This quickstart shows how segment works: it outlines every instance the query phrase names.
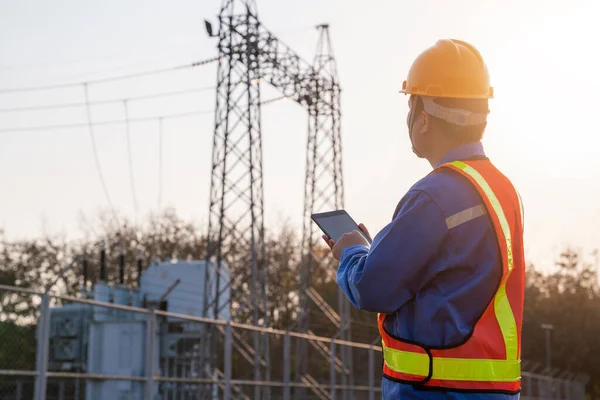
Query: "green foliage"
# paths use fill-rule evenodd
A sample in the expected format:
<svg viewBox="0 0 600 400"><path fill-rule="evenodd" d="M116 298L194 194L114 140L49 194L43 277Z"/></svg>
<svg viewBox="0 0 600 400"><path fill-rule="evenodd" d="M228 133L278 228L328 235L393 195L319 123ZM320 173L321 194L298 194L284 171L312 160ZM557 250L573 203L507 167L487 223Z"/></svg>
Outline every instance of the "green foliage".
<svg viewBox="0 0 600 400"><path fill-rule="evenodd" d="M568 248L561 255L556 264L556 271L548 274L542 274L531 266L527 272L522 347L523 359L545 362L545 333L541 326L543 324L550 324L554 327L551 334L552 362L553 367L587 374L591 378L588 387L593 400L599 399L600 391L593 390L600 385L600 362L593 355L600 354L600 341L598 337L600 330L600 292L596 267L582 261L580 253Z"/></svg>
<svg viewBox="0 0 600 400"><path fill-rule="evenodd" d="M35 325L29 325L21 326L11 322L0 322L0 369L27 370L35 370Z"/></svg>
<svg viewBox="0 0 600 400"><path fill-rule="evenodd" d="M85 232L85 240L67 242L63 237L12 241L7 241L0 231L0 284L43 290L54 280L59 272L75 255L84 254L88 261L89 280L98 280L99 263L98 254L101 242L106 245L109 281L117 281L120 250L124 249L127 266L125 282L133 285L137 279L135 262L139 251L142 255L144 267L156 259L204 259L206 250L206 237L203 231L193 224L184 221L170 209L163 213L152 216L136 230L131 227L115 227L109 218L101 218L88 226L95 227ZM600 400L600 363L594 355L600 354L600 293L596 268L582 260L581 255L575 251L568 249L560 256L553 273L542 273L531 265L527 270L523 333L523 359L545 363L545 336L540 324L552 324L552 361L554 367L582 373L590 377L588 392L592 400ZM301 242L295 231L288 226L277 232L267 232L265 238L267 270L267 294L270 325L280 329L294 329L298 316L298 291L301 274ZM39 300L36 296L10 294L0 291L0 363L8 359L12 368L30 368L34 359L34 328ZM335 266L327 256L325 262L313 263L310 275L313 287L337 312L338 288L335 282ZM378 335L374 314L352 309L352 340L368 343L375 341ZM82 283L81 262L58 283L53 290L76 296ZM335 334L335 327L311 301L310 325L316 335L331 336ZM241 243L232 243L230 248L232 277L244 273L249 261ZM281 360L282 346L275 340L271 344L271 355ZM237 320L250 320L249 311L240 307L234 314ZM366 362L357 355L355 368L367 377ZM315 259L326 255L326 249L315 250ZM15 347L23 350L11 354L12 359L6 355ZM249 284L239 290L249 291ZM94 232L100 226L101 234Z"/></svg>

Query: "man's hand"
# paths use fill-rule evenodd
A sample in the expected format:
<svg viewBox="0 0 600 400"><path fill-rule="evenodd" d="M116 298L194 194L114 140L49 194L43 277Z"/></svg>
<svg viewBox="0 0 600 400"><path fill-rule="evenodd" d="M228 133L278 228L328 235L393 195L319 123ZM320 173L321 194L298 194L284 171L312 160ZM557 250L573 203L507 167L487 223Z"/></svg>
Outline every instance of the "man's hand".
<svg viewBox="0 0 600 400"><path fill-rule="evenodd" d="M332 254L335 259L339 261L342 251L346 248L355 245L362 245L369 246L369 243L361 233L355 230L355 231L344 234L337 243L335 242L326 235L322 236L323 240L325 241L332 251ZM371 237L365 225L361 223L359 227L370 239Z"/></svg>

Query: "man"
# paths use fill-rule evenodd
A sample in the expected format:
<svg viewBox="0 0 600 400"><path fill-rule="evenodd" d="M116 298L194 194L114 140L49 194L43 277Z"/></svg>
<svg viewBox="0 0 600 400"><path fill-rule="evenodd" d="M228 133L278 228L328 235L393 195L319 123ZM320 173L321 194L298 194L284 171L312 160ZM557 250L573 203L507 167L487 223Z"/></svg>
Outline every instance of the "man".
<svg viewBox="0 0 600 400"><path fill-rule="evenodd" d="M478 51L468 43L456 40L440 40L415 59L401 92L410 95L407 123L414 154L428 160L434 171L415 184L398 204L391 223L378 233L370 246L359 232L347 233L336 243L324 236L335 258L339 260L338 283L354 306L367 311L377 312L384 357L382 390L384 399L518 399L520 388L520 355L524 281L523 218L519 196L509 180L496 169L485 155L481 141L486 125L488 99L494 97L486 65Z"/></svg>

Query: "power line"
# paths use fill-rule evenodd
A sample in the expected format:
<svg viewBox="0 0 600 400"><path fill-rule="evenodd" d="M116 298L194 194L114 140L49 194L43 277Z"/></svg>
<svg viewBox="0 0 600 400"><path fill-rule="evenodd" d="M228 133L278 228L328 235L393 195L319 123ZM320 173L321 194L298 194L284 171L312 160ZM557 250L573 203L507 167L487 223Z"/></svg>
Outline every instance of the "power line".
<svg viewBox="0 0 600 400"><path fill-rule="evenodd" d="M295 97L293 96L281 96L273 98L261 102L261 105L266 105L283 100L288 99L292 99Z"/></svg>
<svg viewBox="0 0 600 400"><path fill-rule="evenodd" d="M180 118L211 113L215 113L213 109L207 109L188 112L137 118L114 120L110 120L97 122L93 122L91 126L104 126L124 124L128 122L133 123L153 121L161 119L163 120ZM29 132L35 131L54 130L88 127L90 123L79 123L75 124L60 124L54 125L32 126L16 128L10 128L0 129L0 134L6 133ZM290 96L282 96L263 101L261 104L266 105L293 97ZM83 104L87 107L86 103Z"/></svg>
<svg viewBox="0 0 600 400"><path fill-rule="evenodd" d="M128 109L127 100L124 100L123 102L125 118L125 128L127 149L128 157L128 161L130 180L130 185L132 196L133 205L134 213L134 225L137 225L138 208L138 204L136 195L135 186L133 166L132 155L131 142L130 133L129 114Z"/></svg>
<svg viewBox="0 0 600 400"><path fill-rule="evenodd" d="M85 82L65 83L61 84L34 86L28 87L0 89L0 94L36 91L41 91L75 87L79 86L83 84L90 85L130 79L159 74L202 66L219 60L218 56L212 58L176 66L159 69L136 73L127 74L118 76L102 78Z"/></svg>
<svg viewBox="0 0 600 400"><path fill-rule="evenodd" d="M88 127L90 123L78 123L76 124L61 124L55 125L33 126L17 128L0 129L0 134L5 133L28 132L36 131L55 130ZM134 118L128 119L130 123L146 122L161 119L173 119L205 114L214 113L214 110L201 110L182 113L162 115L163 116L154 116L138 118ZM91 126L102 126L117 125L126 123L126 119L120 119L118 120L110 120L91 123Z"/></svg>
<svg viewBox="0 0 600 400"><path fill-rule="evenodd" d="M152 94L118 99L111 99L96 101L91 101L89 104L93 106L98 105L116 104L125 101L130 102L175 96L193 93L197 93L209 90L215 89L215 86L209 86L194 89L166 92ZM70 108L81 107L85 107L87 103L77 102L73 102L69 103L49 104L43 105L6 108L0 108L0 113L21 112L25 111L48 110Z"/></svg>
<svg viewBox="0 0 600 400"><path fill-rule="evenodd" d="M87 84L84 84L84 90L85 100L87 104L86 109L89 130L95 162L96 168L101 184L105 197L110 208L116 225L118 226L118 220L115 209L110 197L106 184L102 171L96 144L93 126L92 122L91 111L89 104L89 99L88 88Z"/></svg>
<svg viewBox="0 0 600 400"><path fill-rule="evenodd" d="M158 118L158 125L159 147L159 154L158 161L159 165L158 188L158 210L160 210L162 203L162 189L163 159L163 122L162 118Z"/></svg>

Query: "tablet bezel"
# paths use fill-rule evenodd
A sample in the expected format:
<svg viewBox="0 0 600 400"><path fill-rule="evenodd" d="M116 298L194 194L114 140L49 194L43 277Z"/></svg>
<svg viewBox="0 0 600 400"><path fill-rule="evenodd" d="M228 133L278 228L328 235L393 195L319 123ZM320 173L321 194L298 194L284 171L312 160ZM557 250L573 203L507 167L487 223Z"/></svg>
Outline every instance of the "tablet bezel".
<svg viewBox="0 0 600 400"><path fill-rule="evenodd" d="M324 234L331 238L329 234L319 222L318 220L319 218L330 217L341 215L347 215L350 219L356 226L356 230L358 230L368 242L370 244L372 244L372 240L367 236L367 234L362 231L359 226L346 210L342 209L327 212L317 213L311 215L311 219L315 222Z"/></svg>

